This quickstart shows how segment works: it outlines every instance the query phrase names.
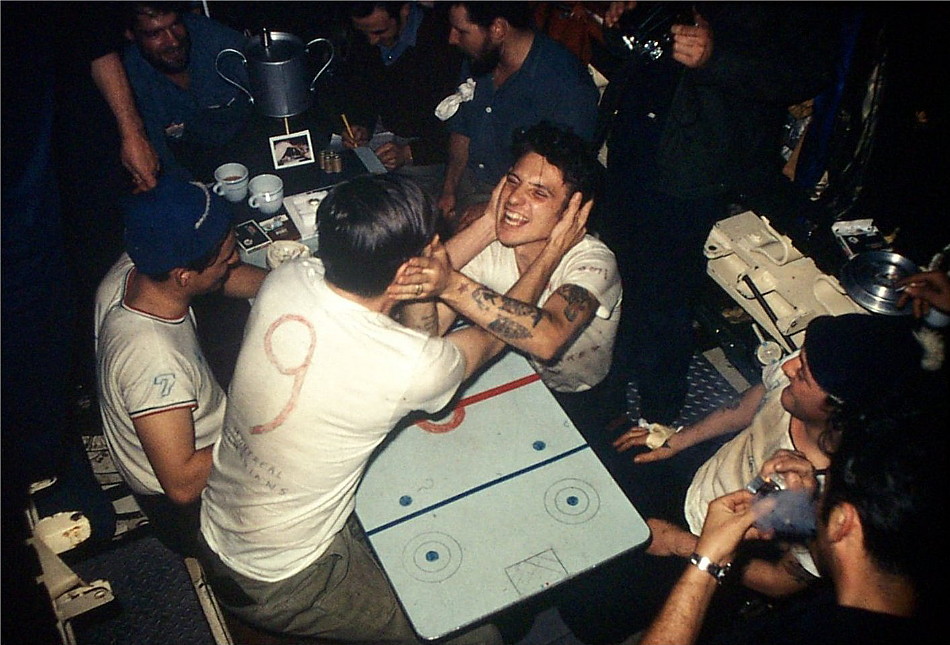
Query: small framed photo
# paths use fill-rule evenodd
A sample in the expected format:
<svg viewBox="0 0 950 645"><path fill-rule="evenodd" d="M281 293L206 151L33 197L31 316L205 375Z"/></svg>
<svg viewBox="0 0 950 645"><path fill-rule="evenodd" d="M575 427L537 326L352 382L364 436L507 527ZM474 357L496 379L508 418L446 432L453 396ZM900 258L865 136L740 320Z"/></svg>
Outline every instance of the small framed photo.
<svg viewBox="0 0 950 645"><path fill-rule="evenodd" d="M271 151L275 169L279 170L315 162L315 155L313 150L309 129L299 132L271 137L269 139Z"/></svg>

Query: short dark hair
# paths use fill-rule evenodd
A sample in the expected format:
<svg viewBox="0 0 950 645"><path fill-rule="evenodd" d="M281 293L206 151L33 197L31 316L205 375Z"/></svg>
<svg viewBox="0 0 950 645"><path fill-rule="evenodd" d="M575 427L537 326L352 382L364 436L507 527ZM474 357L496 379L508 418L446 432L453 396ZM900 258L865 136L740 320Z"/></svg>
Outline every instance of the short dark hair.
<svg viewBox="0 0 950 645"><path fill-rule="evenodd" d="M527 2L453 2L452 7L459 6L466 8L468 21L487 29L496 18L503 18L513 27L517 29L532 29L534 24L532 6Z"/></svg>
<svg viewBox="0 0 950 645"><path fill-rule="evenodd" d="M597 192L602 178L601 166L590 150L590 146L570 129L555 125L547 121L542 121L534 126L517 129L513 135L512 153L516 160L531 152L535 152L561 171L565 183L572 188L569 194L579 190L586 201L593 198Z"/></svg>
<svg viewBox="0 0 950 645"><path fill-rule="evenodd" d="M174 13L180 16L189 9L186 2L162 1L153 2L145 1L143 2L129 2L123 3L122 8L124 16L124 24L130 31L134 31L137 24L137 20L139 15L156 16L165 15Z"/></svg>
<svg viewBox="0 0 950 645"><path fill-rule="evenodd" d="M326 279L339 288L362 297L373 297L381 294L392 281L399 267L411 257L418 256L433 237L435 230L435 211L430 200L415 182L403 177L388 174L360 176L340 184L321 202L317 212L319 245L318 255L323 261Z"/></svg>
<svg viewBox="0 0 950 645"><path fill-rule="evenodd" d="M384 9L390 18L399 19L401 9L407 2L354 2L349 4L349 14L351 18L365 18L369 16L378 9Z"/></svg>
<svg viewBox="0 0 950 645"><path fill-rule="evenodd" d="M937 394L940 399L896 396L866 412L852 414L845 421L840 444L833 453L820 508L821 520L827 523L834 508L843 502L855 506L861 520L865 548L880 571L907 577L918 585L925 584L933 566L932 555L940 550L945 537L939 527L946 516L947 504L945 475L946 457L946 429L950 420L942 394Z"/></svg>

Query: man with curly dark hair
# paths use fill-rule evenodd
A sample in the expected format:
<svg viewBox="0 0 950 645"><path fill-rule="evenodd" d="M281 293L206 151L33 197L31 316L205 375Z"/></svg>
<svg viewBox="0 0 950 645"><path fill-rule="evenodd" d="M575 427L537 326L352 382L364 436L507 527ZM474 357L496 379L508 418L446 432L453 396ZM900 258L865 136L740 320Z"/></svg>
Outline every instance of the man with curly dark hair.
<svg viewBox="0 0 950 645"><path fill-rule="evenodd" d="M598 434L609 419L599 419L600 411L611 409L599 398L612 388L609 380L615 334L619 321L622 290L614 254L602 241L586 233L586 225L600 177L600 167L583 139L566 128L545 122L515 132L513 151L516 160L496 186L484 214L449 240L445 246L456 270L444 284L433 284L421 258L417 272L405 275L402 284L392 287L406 298L416 297L417 288L440 299L438 309L440 330L446 330L460 314L493 334L499 341L527 355L536 370L595 450L602 441Z"/></svg>

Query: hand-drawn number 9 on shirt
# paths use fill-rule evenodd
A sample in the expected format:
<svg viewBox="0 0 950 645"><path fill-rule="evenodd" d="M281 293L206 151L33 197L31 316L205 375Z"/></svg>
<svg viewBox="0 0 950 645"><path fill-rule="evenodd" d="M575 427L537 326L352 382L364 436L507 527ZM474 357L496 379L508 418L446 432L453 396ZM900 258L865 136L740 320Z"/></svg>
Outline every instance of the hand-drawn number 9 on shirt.
<svg viewBox="0 0 950 645"><path fill-rule="evenodd" d="M285 314L272 323L265 334L264 347L268 360L275 366L280 373L289 376L293 376L294 382L289 398L280 413L270 422L262 425L255 426L250 430L251 434L259 434L272 431L282 425L296 406L305 375L311 364L315 347L316 339L315 330L310 322L302 316L294 314ZM292 323L298 323L304 327L309 336L309 345L303 360L299 365L291 367L282 366L273 349L273 335L281 326Z"/></svg>

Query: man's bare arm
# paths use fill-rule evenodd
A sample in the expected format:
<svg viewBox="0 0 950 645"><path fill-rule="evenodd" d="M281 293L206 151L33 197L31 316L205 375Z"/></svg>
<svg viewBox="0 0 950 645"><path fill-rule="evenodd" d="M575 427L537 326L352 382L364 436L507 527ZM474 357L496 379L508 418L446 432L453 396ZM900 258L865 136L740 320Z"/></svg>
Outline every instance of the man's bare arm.
<svg viewBox="0 0 950 645"><path fill-rule="evenodd" d="M206 484L212 466L212 446L196 451L192 408L180 408L133 419L133 425L151 465L166 495L175 503L185 505L197 500Z"/></svg>
<svg viewBox="0 0 950 645"><path fill-rule="evenodd" d="M149 141L140 115L136 107L133 93L119 55L115 51L94 60L91 64L91 76L115 116L121 140L121 159L123 164L132 175L138 193L155 187L160 166L157 154Z"/></svg>
<svg viewBox="0 0 950 645"><path fill-rule="evenodd" d="M246 299L255 297L261 285L269 272L259 267L241 262L232 268L223 288L223 293L229 297Z"/></svg>
<svg viewBox="0 0 950 645"><path fill-rule="evenodd" d="M443 185L442 194L439 199L437 205L445 217L451 220L455 217L456 197L456 191L468 161L469 145L469 138L461 134L451 133L449 139L448 158Z"/></svg>

